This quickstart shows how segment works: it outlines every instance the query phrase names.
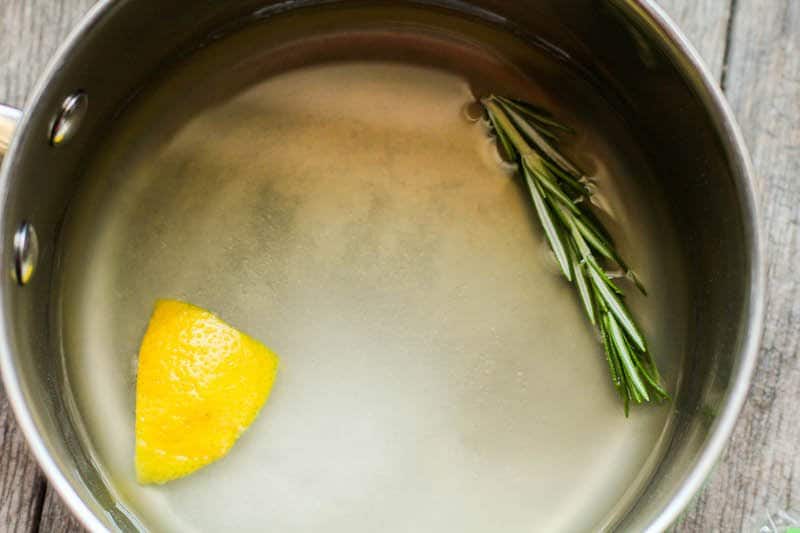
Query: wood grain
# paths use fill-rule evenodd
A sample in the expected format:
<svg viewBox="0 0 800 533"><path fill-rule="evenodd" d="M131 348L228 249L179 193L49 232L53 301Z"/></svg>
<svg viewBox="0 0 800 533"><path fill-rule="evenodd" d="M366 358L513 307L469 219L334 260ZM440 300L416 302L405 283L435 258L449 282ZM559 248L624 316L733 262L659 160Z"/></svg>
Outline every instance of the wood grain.
<svg viewBox="0 0 800 533"><path fill-rule="evenodd" d="M49 60L71 30L86 11L94 4L94 0L3 0L0 4L0 23L2 27L0 34L0 54L5 55L0 71L0 101L6 104L22 107L33 86Z"/></svg>
<svg viewBox="0 0 800 533"><path fill-rule="evenodd" d="M735 7L725 87L728 98L737 116L750 149L761 188L761 215L764 225L768 258L768 298L765 331L759 363L747 403L721 463L693 507L685 516L679 527L683 531L737 531L750 520L761 520L767 511L791 508L800 510L800 336L800 137L800 3L796 0L738 0Z"/></svg>
<svg viewBox="0 0 800 533"><path fill-rule="evenodd" d="M800 409L796 408L800 393L800 276L793 265L800 264L800 64L800 3L796 0L658 0L662 7L682 28L718 79L722 79L729 99L751 149L762 190L761 204L770 264L767 321L760 362L750 396L727 451L707 485L676 526L676 532L738 531L769 508L800 508ZM93 0L0 0L0 101L21 106L50 56ZM81 532L81 528L63 507L54 491L48 488L32 462L0 392L0 531Z"/></svg>
<svg viewBox="0 0 800 533"><path fill-rule="evenodd" d="M3 395L0 401L0 532L25 532L36 531L45 487L45 482L30 454Z"/></svg>
<svg viewBox="0 0 800 533"><path fill-rule="evenodd" d="M47 487L43 502L43 506L38 531L42 533L77 533L85 531L84 529L61 501L58 495L51 487Z"/></svg>
<svg viewBox="0 0 800 533"><path fill-rule="evenodd" d="M731 8L731 0L656 0L689 39L717 80L721 78L726 47Z"/></svg>

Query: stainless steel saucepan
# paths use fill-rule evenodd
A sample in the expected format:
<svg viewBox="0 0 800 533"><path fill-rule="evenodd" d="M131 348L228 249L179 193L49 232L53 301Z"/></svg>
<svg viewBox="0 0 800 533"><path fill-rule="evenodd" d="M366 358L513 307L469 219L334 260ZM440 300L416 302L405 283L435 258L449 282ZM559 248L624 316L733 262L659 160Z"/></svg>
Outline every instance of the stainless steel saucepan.
<svg viewBox="0 0 800 533"><path fill-rule="evenodd" d="M285 124L260 113L256 99L225 103L237 78L243 87L301 64L385 58L467 72L485 88L516 83L484 58L503 53L522 75L560 65L609 110L603 137L637 156L644 189L650 188L659 200L641 204L662 214L664 239L675 234L688 306L670 325L680 337L670 404L635 411L627 422L619 412L610 424L654 444L651 453L604 467L630 474L630 491L571 481L572 507L552 507L560 515L596 513L586 528L660 532L675 520L710 472L732 430L754 369L762 322L764 274L752 173L741 137L723 97L690 44L650 0L421 0L374 2L355 0L172 0L101 0L71 35L40 80L24 111L0 107L1 188L0 207L0 358L6 394L40 466L70 509L91 531L132 530L148 525L108 473L81 420L104 412L73 394L83 387L132 388L131 373L110 372L105 362L133 356L155 296L182 296L220 312L242 328L285 346L286 382L293 380L293 354L329 350L333 358L357 341L372 355L353 364L372 365L388 353L393 359L360 381L409 379L426 392L440 387L408 353L426 350L444 338L493 381L485 386L506 391L521 370L504 374L503 362L470 353L471 345L510 352L523 349L504 337L517 320L536 328L536 319L509 308L514 292L503 272L484 274L491 264L488 241L517 254L513 239L531 240L531 230L505 232L497 242L465 228L456 250L444 230L431 235L424 228L490 227L485 211L464 211L464 188L396 189L396 198L376 184L360 219L362 190L328 181L271 186L258 180L262 172L279 173L262 150L250 154L246 140ZM609 439L583 393L606 401L607 375L563 403L570 420L531 404L531 428L545 428L533 442L552 458L541 497L558 503L560 471L567 480L584 464L599 465L620 459L590 455ZM477 388L448 407L469 445L499 454L523 450L525 443L492 441L505 430L503 416L520 416L525 406L496 403ZM369 248L372 227L399 215L392 202L415 209L422 221L400 220L399 253L386 261ZM353 395L362 431L384 414L381 405L342 387L338 377L327 391L308 383L307 394ZM401 474L429 475L433 492L438 468L451 459L432 443L417 443L421 470ZM344 453L358 435L336 433L336 424L307 412L307 425L331 427L331 454ZM405 411L394 403L397 433L380 441L390 448L417 417L433 420L431 413ZM434 277L440 250L460 258L449 277ZM569 364L590 376L601 376L602 367L560 356L554 364ZM457 291L468 276L478 276L480 303ZM558 375L532 377L526 388L558 388ZM336 368L323 357L307 367L321 379ZM649 278L655 302L669 300L670 289ZM354 220L327 222L331 205L345 210ZM662 423L641 427L648 409L662 409ZM435 300L441 284L452 283L452 302ZM508 213L526 213L515 196L505 195ZM217 130L216 119L243 124L244 131ZM581 445L587 452L570 465L566 450ZM314 211L308 198L324 195L332 202ZM531 528L577 522L533 519ZM408 352L393 353L398 337L410 342ZM474 331L496 319L493 337ZM469 426L471 413L484 412L480 427ZM197 109L214 110L202 121L192 121ZM319 247L328 245L335 262L323 260ZM81 363L84 349L95 354L94 364ZM397 152L385 155L387 165L408 154ZM516 490L502 484L485 486L487 491ZM114 436L97 446L114 451ZM403 495L429 506L423 494ZM549 442L554 435L569 436L569 442ZM444 355L437 376L447 378ZM342 95L361 89L344 84ZM574 87L561 79L565 96ZM381 460L365 452L362 462ZM381 476L379 487L396 485ZM212 505L208 495L191 496ZM447 385L468 389L474 382ZM539 92L557 94L552 84ZM258 527L270 529L267 515Z"/></svg>

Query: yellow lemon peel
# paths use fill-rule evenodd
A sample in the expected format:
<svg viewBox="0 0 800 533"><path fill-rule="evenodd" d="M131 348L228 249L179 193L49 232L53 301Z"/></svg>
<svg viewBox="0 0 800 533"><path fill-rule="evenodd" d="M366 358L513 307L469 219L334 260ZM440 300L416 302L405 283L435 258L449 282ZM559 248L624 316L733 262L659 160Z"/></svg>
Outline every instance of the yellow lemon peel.
<svg viewBox="0 0 800 533"><path fill-rule="evenodd" d="M190 304L173 300L158 300L140 348L136 394L135 457L137 478L140 483L164 483L187 475L223 457L254 420L270 393L280 360L267 347L227 324L210 312Z"/></svg>

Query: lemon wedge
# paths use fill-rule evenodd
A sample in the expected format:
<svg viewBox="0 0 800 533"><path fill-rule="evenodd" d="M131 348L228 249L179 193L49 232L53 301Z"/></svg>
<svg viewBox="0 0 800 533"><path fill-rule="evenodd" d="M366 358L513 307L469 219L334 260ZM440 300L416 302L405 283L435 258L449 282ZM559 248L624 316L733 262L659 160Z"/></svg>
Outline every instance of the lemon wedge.
<svg viewBox="0 0 800 533"><path fill-rule="evenodd" d="M223 457L254 420L270 393L278 367L278 357L262 344L230 326L208 311L187 303L171 300L158 300L140 348L136 394L135 459L137 478L140 483L164 483L187 475Z"/></svg>

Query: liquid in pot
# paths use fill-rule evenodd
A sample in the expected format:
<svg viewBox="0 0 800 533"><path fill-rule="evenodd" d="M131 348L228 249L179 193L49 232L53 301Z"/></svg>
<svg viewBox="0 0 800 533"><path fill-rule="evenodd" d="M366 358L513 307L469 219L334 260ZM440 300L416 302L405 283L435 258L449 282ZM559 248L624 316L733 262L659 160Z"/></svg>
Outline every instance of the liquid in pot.
<svg viewBox="0 0 800 533"><path fill-rule="evenodd" d="M484 125L464 114L475 86L497 84L546 105L578 131L566 148L597 182L620 248L650 290L646 298L625 287L670 390L675 391L685 334L686 301L676 238L659 206L658 190L634 144L607 105L565 67L539 55L524 72L494 53L428 35L446 61L344 60L308 65L265 76L262 57L253 51L259 33L244 34L196 54L131 104L86 176L65 222L59 297L65 366L89 449L112 492L146 530L158 531L376 531L391 532L580 531L604 526L629 505L659 457L659 444L668 432L670 405L635 407L627 420L610 381L601 346L582 313L575 291L559 275L525 191L499 159ZM162 486L139 486L133 472L136 353L156 298L178 298L203 306L273 348L283 360L269 403L226 458L188 477ZM394 44L407 37L386 33Z"/></svg>

